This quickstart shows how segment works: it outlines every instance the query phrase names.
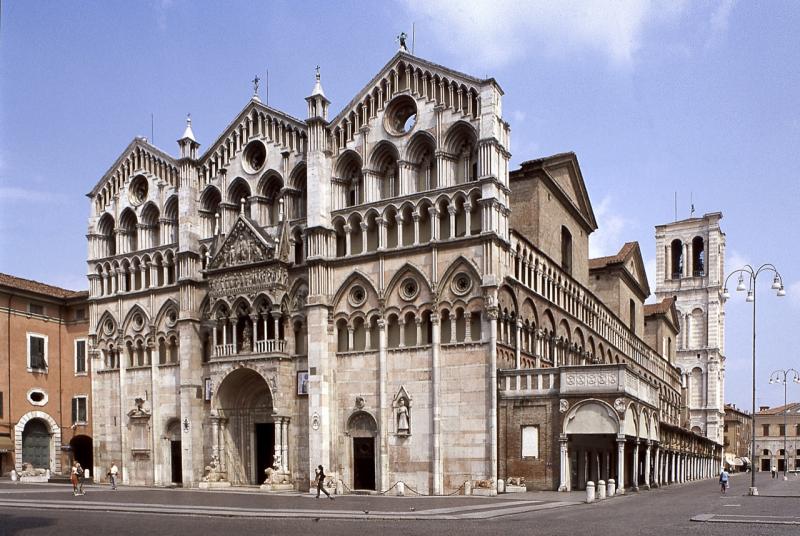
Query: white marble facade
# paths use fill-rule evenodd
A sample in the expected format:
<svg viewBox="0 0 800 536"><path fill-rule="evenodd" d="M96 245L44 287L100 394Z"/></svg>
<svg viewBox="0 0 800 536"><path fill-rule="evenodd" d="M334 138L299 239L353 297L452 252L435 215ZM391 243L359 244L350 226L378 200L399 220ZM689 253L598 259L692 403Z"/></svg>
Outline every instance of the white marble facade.
<svg viewBox="0 0 800 536"><path fill-rule="evenodd" d="M116 461L126 483L195 486L202 480L205 466L218 455L220 472L233 484L261 484L267 466L289 475L296 489L306 489L318 464L349 488L384 489L399 479L421 492L440 493L456 490L466 479L496 479L497 454L494 332L498 286L508 268L499 253L509 246L509 128L502 116L502 91L493 79L477 79L399 51L335 118L331 116L318 72L304 121L265 105L255 94L222 134L201 153L189 120L175 157L136 137L92 190L88 236L96 475Z"/></svg>

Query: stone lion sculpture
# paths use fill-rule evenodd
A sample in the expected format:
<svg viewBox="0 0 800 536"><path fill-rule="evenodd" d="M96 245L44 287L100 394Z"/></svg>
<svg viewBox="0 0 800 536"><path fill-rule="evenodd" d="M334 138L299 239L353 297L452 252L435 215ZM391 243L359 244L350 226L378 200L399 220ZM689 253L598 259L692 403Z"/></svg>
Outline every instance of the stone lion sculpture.
<svg viewBox="0 0 800 536"><path fill-rule="evenodd" d="M218 456L214 455L208 466L205 466L206 475L203 477L203 481L210 482L217 482L221 481L225 479L225 475L221 470Z"/></svg>
<svg viewBox="0 0 800 536"><path fill-rule="evenodd" d="M525 478L523 477L509 477L507 480L507 484L510 486L525 486Z"/></svg>

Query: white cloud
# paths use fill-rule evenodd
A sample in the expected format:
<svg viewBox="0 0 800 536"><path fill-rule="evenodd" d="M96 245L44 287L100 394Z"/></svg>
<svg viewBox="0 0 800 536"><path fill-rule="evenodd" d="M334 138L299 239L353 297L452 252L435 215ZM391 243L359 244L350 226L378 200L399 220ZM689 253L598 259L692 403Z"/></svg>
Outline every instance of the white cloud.
<svg viewBox="0 0 800 536"><path fill-rule="evenodd" d="M508 63L534 50L557 56L576 51L589 50L606 57L612 65L626 67L633 64L637 53L644 43L646 30L653 24L674 20L684 12L687 5L685 1L657 2L646 0L621 0L614 2L603 0L561 0L557 2L546 0L523 1L515 0L472 0L466 3L461 0L404 0L412 13L429 21L431 34L454 54L463 54L465 61L488 67L497 67Z"/></svg>
<svg viewBox="0 0 800 536"><path fill-rule="evenodd" d="M706 43L706 49L718 45L727 33L729 26L729 22L731 13L735 4L735 0L721 0L711 15L710 22L710 31L708 39Z"/></svg>
<svg viewBox="0 0 800 536"><path fill-rule="evenodd" d="M616 254L625 242L624 238L624 233L630 222L620 213L612 211L613 197L607 194L594 208L595 217L598 223L598 229L589 236L589 254L591 258L611 255Z"/></svg>

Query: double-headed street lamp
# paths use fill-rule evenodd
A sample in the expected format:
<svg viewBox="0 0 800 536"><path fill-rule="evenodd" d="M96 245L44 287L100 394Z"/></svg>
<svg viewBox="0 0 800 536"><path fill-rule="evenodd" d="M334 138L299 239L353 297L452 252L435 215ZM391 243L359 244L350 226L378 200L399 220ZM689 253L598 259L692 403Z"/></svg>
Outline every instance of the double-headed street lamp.
<svg viewBox="0 0 800 536"><path fill-rule="evenodd" d="M780 369L773 371L770 375L769 383L772 384L776 383L784 385L784 405L783 409L784 423L784 450L784 467L783 472L785 481L787 478L788 460L787 441L787 387L788 381L792 381L796 383L800 383L800 372L792 368L787 369Z"/></svg>
<svg viewBox="0 0 800 536"><path fill-rule="evenodd" d="M723 287L722 300L731 298L727 288L728 279L735 274L740 274L736 290L740 292L747 290L746 301L753 304L752 327L752 412L751 417L752 421L751 464L751 486L749 490L749 495L758 495L755 479L756 469L753 465L755 454L755 425L756 403L756 285L758 276L765 272L772 272L774 276L771 288L777 291L777 296L782 297L786 294L781 276L773 264L764 264L756 269L749 264L741 268L733 271L726 277ZM744 281L746 276L749 280L746 288Z"/></svg>

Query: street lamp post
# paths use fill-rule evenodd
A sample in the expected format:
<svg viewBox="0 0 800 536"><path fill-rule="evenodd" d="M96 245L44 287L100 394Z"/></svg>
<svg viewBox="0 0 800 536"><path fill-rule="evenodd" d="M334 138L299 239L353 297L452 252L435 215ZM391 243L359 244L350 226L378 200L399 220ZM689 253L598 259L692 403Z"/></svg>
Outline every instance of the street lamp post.
<svg viewBox="0 0 800 536"><path fill-rule="evenodd" d="M774 265L767 263L755 268L748 264L741 268L733 271L726 277L723 287L722 300L731 298L727 288L728 279L735 274L740 274L736 290L740 292L747 290L746 301L753 304L752 325L752 416L751 462L754 461L756 448L755 441L756 388L756 285L758 276L766 271L775 274L771 288L777 291L777 296L781 297L786 295L782 279ZM749 490L749 495L758 495L755 479L756 466L751 469L751 486ZM748 279L749 287L745 287L744 280L745 275Z"/></svg>
<svg viewBox="0 0 800 536"><path fill-rule="evenodd" d="M800 373L792 367L788 369L780 369L773 371L770 375L769 383L772 384L776 383L780 384L782 383L784 387L784 405L783 409L784 423L784 450L784 468L783 472L785 481L789 478L787 476L788 464L787 437L787 386L790 374L791 372L791 382L800 383Z"/></svg>

